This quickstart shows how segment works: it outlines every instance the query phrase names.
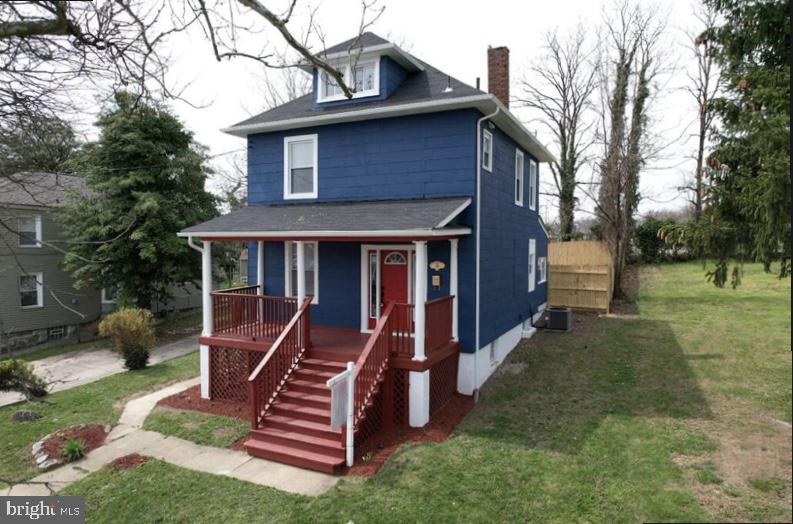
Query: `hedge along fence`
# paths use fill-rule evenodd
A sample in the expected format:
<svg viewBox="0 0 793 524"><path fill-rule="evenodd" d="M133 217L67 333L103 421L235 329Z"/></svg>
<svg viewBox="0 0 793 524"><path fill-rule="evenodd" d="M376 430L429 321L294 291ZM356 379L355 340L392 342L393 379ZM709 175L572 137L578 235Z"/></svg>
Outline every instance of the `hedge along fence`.
<svg viewBox="0 0 793 524"><path fill-rule="evenodd" d="M609 252L605 245L597 241L576 241L572 242L549 242L548 251L549 277L548 288L548 302L550 306L567 307L608 313L614 286L614 276L613 265Z"/></svg>

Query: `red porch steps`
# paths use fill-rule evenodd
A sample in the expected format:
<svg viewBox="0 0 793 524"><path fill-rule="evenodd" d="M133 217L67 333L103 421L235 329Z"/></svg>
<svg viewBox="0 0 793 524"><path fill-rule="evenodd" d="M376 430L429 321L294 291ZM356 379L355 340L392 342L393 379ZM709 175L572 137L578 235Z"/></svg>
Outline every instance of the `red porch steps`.
<svg viewBox="0 0 793 524"><path fill-rule="evenodd" d="M336 473L344 466L345 456L340 431L332 431L330 427L330 391L325 384L328 379L346 369L346 363L327 359L327 355L310 353L290 376L262 423L262 427L251 432L244 445L250 455L328 473Z"/></svg>

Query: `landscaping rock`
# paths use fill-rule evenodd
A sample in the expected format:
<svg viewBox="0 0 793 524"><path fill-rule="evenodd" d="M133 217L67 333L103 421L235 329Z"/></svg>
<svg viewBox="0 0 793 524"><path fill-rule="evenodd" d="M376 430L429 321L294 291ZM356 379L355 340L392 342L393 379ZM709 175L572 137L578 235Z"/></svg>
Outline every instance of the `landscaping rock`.
<svg viewBox="0 0 793 524"><path fill-rule="evenodd" d="M82 440L86 453L102 445L110 429L109 426L97 424L82 424L68 427L47 435L33 445L31 451L38 468L42 471L46 471L64 463L63 452L63 446L70 439Z"/></svg>
<svg viewBox="0 0 793 524"><path fill-rule="evenodd" d="M34 421L40 419L41 415L35 412L27 410L22 410L14 413L13 418L14 422L21 422Z"/></svg>

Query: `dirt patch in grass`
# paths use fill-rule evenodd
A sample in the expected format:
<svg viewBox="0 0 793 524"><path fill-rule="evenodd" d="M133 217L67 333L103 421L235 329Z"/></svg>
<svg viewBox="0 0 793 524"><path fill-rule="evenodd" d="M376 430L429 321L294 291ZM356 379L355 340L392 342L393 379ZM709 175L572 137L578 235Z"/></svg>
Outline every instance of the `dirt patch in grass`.
<svg viewBox="0 0 793 524"><path fill-rule="evenodd" d="M74 439L82 442L86 453L101 446L104 442L107 435L106 427L101 424L92 423L81 425L71 426L58 431L49 436L42 444L42 451L51 458L59 460L63 459L63 449L67 441Z"/></svg>
<svg viewBox="0 0 793 524"><path fill-rule="evenodd" d="M202 399L200 395L200 385L196 385L172 396L166 397L159 401L158 405L177 409L203 412L223 416L234 417L246 421L250 420L249 407L247 403L242 403L227 401Z"/></svg>
<svg viewBox="0 0 793 524"><path fill-rule="evenodd" d="M353 467L347 470L345 474L360 476L374 476L393 453L402 445L408 442L441 442L447 439L456 427L474 406L473 397L455 394L444 407L431 417L430 423L422 428L401 428L380 432L369 439L360 451L361 460L356 461Z"/></svg>
<svg viewBox="0 0 793 524"><path fill-rule="evenodd" d="M131 454L116 458L113 461L106 465L107 468L115 470L124 470L139 467L144 464L150 459L148 457L135 453Z"/></svg>

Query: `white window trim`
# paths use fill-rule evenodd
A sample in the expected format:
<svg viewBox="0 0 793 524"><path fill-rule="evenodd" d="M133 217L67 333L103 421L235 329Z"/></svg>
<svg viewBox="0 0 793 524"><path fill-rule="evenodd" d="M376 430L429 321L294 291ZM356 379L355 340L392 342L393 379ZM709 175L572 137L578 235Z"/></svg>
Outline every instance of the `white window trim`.
<svg viewBox="0 0 793 524"><path fill-rule="evenodd" d="M292 249L292 243L296 241L286 241L284 244L284 261L285 259L284 287L286 296L296 296L297 290L292 290L291 275ZM314 295L311 303L315 305L319 303L319 250L317 241L308 242L304 241L304 244L313 244L314 248Z"/></svg>
<svg viewBox="0 0 793 524"><path fill-rule="evenodd" d="M531 293L535 291L536 287L536 259L537 261L536 252L536 239L529 239L528 262L528 292Z"/></svg>
<svg viewBox="0 0 793 524"><path fill-rule="evenodd" d="M304 135L284 137L284 164L283 197L285 200L296 199L316 199L318 195L318 134L311 134L309 135ZM313 191L305 193L291 193L290 158L289 152L291 143L312 140L313 150L313 171L312 176L313 184Z"/></svg>
<svg viewBox="0 0 793 524"><path fill-rule="evenodd" d="M538 167L537 162L530 158L529 165L530 177L529 184L529 206L531 210L536 211L537 207L537 199L538 171Z"/></svg>
<svg viewBox="0 0 793 524"><path fill-rule="evenodd" d="M372 89L353 93L353 99L366 97L379 96L380 92L380 82L379 78L380 68L380 56L371 59L359 60L355 65L357 66L374 65L374 88ZM343 93L326 97L325 88L325 80L329 74L324 70L319 67L317 81L317 103L323 103L344 100L349 100ZM345 79L352 79L352 64L348 62L346 63L339 63L332 65L342 72Z"/></svg>
<svg viewBox="0 0 793 524"><path fill-rule="evenodd" d="M525 156L522 151L516 148L515 163L515 171L513 183L513 191L515 194L515 205L522 207L524 206L525 178ZM518 180L520 183L520 191L516 192L516 187Z"/></svg>
<svg viewBox="0 0 793 524"><path fill-rule="evenodd" d="M36 273L29 273L21 275L18 281L19 285L20 305L21 303L21 281L22 277L27 276L31 276L35 277L36 282L37 296L37 304L33 305L25 306L20 306L23 310L40 308L44 307L44 296L43 289L44 285L43 272L38 272Z"/></svg>
<svg viewBox="0 0 793 524"><path fill-rule="evenodd" d="M379 296L380 285L379 281L380 275L381 251L408 251L408 280L407 284L408 290L408 303L414 303L413 292L414 284L415 248L415 244L361 244L360 272L360 329L361 333L371 333L374 331L367 326L370 318L369 313L369 303L370 299L369 290L369 258L368 253L371 251L377 251L378 282L376 288ZM377 315L378 319L380 315L379 307L380 297L378 296L376 300L376 304L378 308Z"/></svg>
<svg viewBox="0 0 793 524"><path fill-rule="evenodd" d="M22 249L41 248L42 246L41 239L42 241L42 219L41 215L32 216L18 217L21 219L34 218L35 222L35 244L31 245L25 245L21 244L22 238L23 237L19 236L18 247ZM19 219L17 222L18 233L22 233L19 230Z"/></svg>
<svg viewBox="0 0 793 524"><path fill-rule="evenodd" d="M101 291L101 303L104 304L116 304L116 299L108 299L107 297L106 288L102 288Z"/></svg>
<svg viewBox="0 0 793 524"><path fill-rule="evenodd" d="M487 171L492 173L493 157L493 134L488 130L484 129L482 137L483 144L482 145L482 168ZM486 142L490 145L487 149L487 155L484 154L486 150L484 146ZM488 161L486 164L486 157Z"/></svg>
<svg viewBox="0 0 793 524"><path fill-rule="evenodd" d="M547 257L543 256L544 257L537 257L538 268L543 268L539 273L538 285L547 282L548 266ZM539 264L541 260L544 264Z"/></svg>

